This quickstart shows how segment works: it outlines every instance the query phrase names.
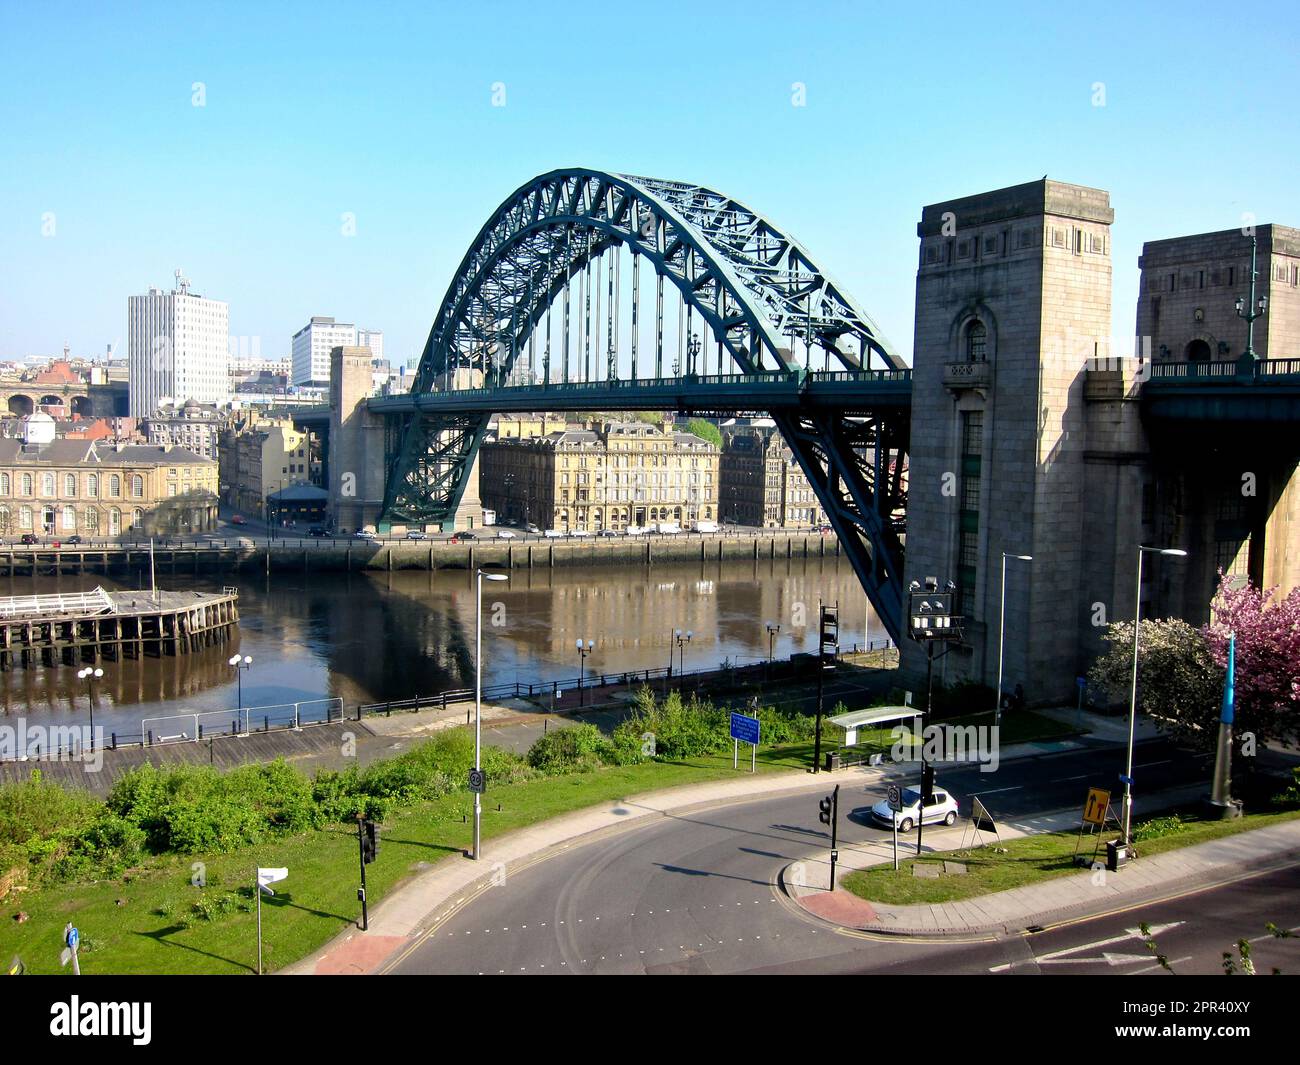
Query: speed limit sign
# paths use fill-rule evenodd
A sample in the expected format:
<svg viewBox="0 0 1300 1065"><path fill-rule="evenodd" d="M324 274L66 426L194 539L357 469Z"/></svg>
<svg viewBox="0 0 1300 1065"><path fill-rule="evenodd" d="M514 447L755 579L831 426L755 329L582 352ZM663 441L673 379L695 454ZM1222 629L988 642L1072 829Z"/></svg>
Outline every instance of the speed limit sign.
<svg viewBox="0 0 1300 1065"><path fill-rule="evenodd" d="M896 813L902 809L900 788L896 785L890 785L887 790L887 801L889 808Z"/></svg>
<svg viewBox="0 0 1300 1065"><path fill-rule="evenodd" d="M481 769L474 768L469 771L469 778L468 782L470 791L476 793L481 793L485 792L485 776Z"/></svg>

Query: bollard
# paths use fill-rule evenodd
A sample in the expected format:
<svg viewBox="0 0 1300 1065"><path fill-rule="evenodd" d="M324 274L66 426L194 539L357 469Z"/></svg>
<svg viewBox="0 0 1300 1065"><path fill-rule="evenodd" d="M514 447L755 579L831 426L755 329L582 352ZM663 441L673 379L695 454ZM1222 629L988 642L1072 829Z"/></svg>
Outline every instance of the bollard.
<svg viewBox="0 0 1300 1065"><path fill-rule="evenodd" d="M264 732L269 732L269 715L264 715Z"/></svg>
<svg viewBox="0 0 1300 1065"><path fill-rule="evenodd" d="M111 736L111 749L116 750L117 746L116 733L112 731Z"/></svg>
<svg viewBox="0 0 1300 1065"><path fill-rule="evenodd" d="M151 746L153 745L153 737L152 730L148 730L147 736L148 740L148 745Z"/></svg>
<svg viewBox="0 0 1300 1065"><path fill-rule="evenodd" d="M197 738L201 741L203 737L203 727L202 723L199 723L197 731Z"/></svg>

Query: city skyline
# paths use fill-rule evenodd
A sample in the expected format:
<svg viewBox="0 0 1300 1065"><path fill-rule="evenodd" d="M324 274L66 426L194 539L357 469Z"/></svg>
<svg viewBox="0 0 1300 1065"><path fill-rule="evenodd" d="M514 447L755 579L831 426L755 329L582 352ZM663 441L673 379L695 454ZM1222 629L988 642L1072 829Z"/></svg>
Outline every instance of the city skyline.
<svg viewBox="0 0 1300 1065"><path fill-rule="evenodd" d="M500 4L483 11L396 12L353 21L336 8L305 24L294 11L202 14L174 27L148 6L132 21L72 9L4 14L5 40L57 37L62 50L58 78L49 78L41 50L11 47L0 75L0 113L14 145L0 189L1 358L61 351L88 356L126 349L125 297L160 283L179 265L204 293L231 305L231 341L256 339L268 359L287 352L294 332L316 313L382 324L393 359L418 356L451 274L481 225L508 193L540 172L575 164L707 184L730 192L799 235L879 323L896 350L911 356L916 228L922 205L1048 176L1110 191L1115 209L1114 336L1131 337L1142 242L1239 226L1244 218L1294 225L1288 181L1298 150L1284 137L1269 145L1269 167L1231 164L1254 157L1250 132L1286 125L1286 97L1257 91L1246 78L1206 78L1170 97L1164 81L1167 64L1226 71L1251 70L1254 45L1229 14L1198 4L1198 16L1176 22L1143 8L1128 14L1126 27L1043 24L1023 4L1006 7L1007 17L972 26L958 14L903 15L832 6L817 20L736 9L734 48L675 50L631 82L598 24L557 30L518 4ZM1294 34L1273 18L1273 77L1295 72ZM492 31L493 47L427 55L430 36L475 40ZM381 57L381 63L320 64L321 48L342 37L353 55ZM145 59L126 68L109 59L128 38ZM840 37L875 41L868 57L838 51ZM575 67L552 58L566 40L583 61ZM1267 4L1254 15L1261 26L1284 9ZM1016 116L995 127L973 115ZM659 9L666 20L682 15L671 3Z"/></svg>

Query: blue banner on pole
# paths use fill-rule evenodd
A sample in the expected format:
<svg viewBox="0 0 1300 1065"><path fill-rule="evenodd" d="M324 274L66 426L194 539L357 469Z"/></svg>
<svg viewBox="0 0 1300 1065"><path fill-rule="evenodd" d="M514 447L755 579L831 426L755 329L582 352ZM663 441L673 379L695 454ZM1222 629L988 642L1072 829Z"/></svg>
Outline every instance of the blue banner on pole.
<svg viewBox="0 0 1300 1065"><path fill-rule="evenodd" d="M730 738L756 745L760 743L760 723L758 719L739 713L733 712L730 716Z"/></svg>
<svg viewBox="0 0 1300 1065"><path fill-rule="evenodd" d="M1234 718L1235 690L1235 632L1230 637L1227 666L1221 712L1221 723L1232 725Z"/></svg>

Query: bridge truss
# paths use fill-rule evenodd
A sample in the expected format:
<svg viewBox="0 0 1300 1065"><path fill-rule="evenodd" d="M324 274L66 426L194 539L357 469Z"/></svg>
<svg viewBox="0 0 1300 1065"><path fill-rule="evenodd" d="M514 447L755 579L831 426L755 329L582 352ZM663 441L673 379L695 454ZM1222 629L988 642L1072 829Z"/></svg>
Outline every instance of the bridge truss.
<svg viewBox="0 0 1300 1065"><path fill-rule="evenodd" d="M483 226L462 261L438 311L409 396L379 405L396 418L383 509L385 523L448 524L453 518L491 415L511 394L528 393L535 410L591 409L593 389L613 409L665 409L665 393L683 414L769 413L813 487L874 607L895 638L901 634L905 470L910 404L900 403L897 385L909 372L873 322L795 239L740 202L698 185L582 169L564 169L537 177L512 194ZM653 272L652 305L642 310L641 263ZM722 396L709 382L734 381L753 383ZM678 293L678 307L665 306L665 282ZM706 345L696 332L696 315L713 340ZM876 403L873 381L883 389Z"/></svg>

